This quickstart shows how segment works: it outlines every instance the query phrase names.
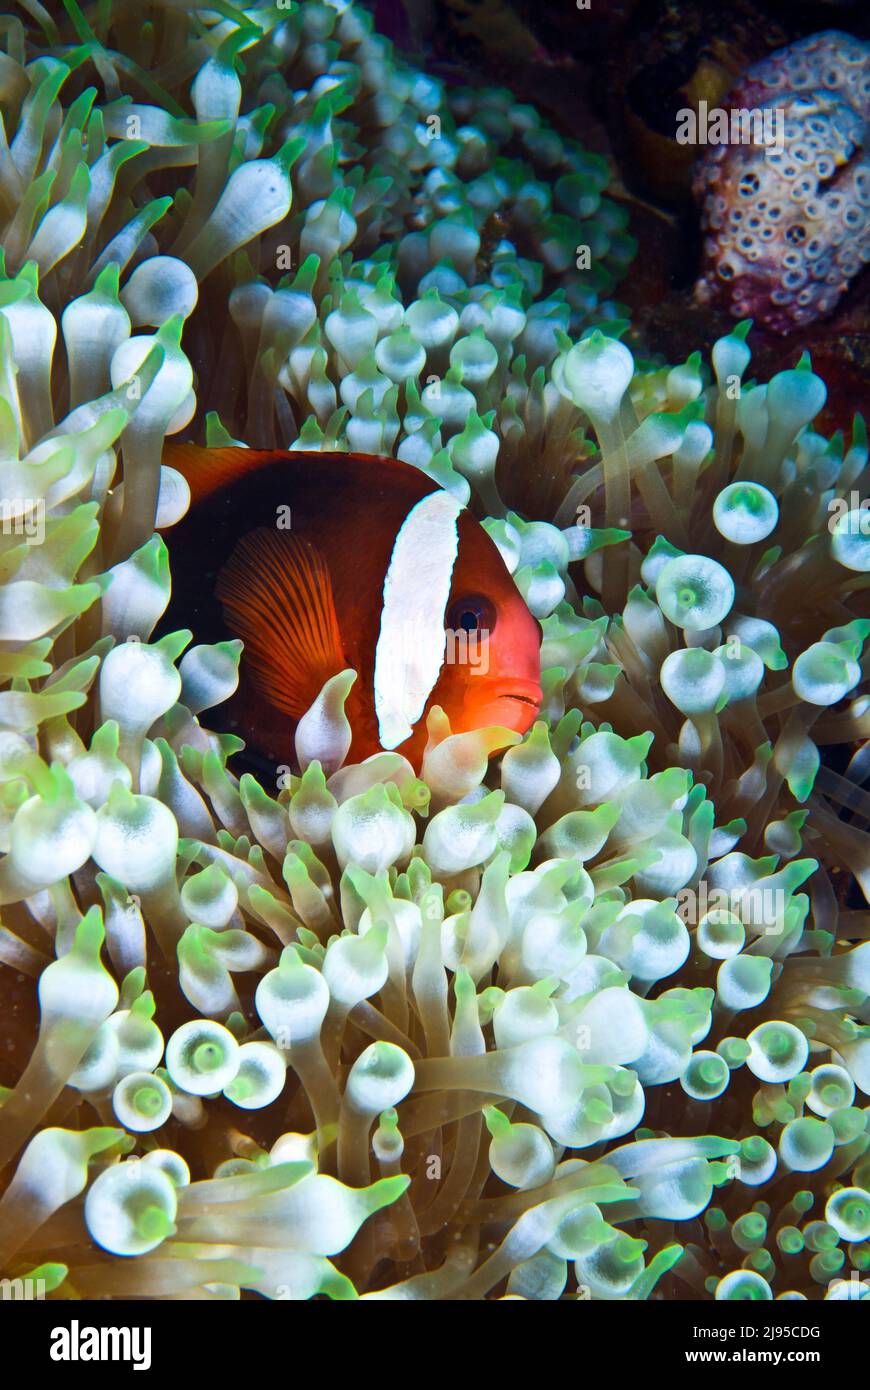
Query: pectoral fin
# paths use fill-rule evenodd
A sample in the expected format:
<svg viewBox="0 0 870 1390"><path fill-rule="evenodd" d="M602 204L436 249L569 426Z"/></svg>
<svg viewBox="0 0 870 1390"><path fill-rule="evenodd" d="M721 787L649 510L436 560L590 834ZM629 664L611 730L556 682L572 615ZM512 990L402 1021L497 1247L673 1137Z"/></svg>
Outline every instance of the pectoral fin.
<svg viewBox="0 0 870 1390"><path fill-rule="evenodd" d="M311 706L328 679L347 667L329 572L324 557L312 542L288 533L259 528L244 536L219 574L216 589L228 626L245 644L242 664L260 693L283 712L297 719Z"/></svg>

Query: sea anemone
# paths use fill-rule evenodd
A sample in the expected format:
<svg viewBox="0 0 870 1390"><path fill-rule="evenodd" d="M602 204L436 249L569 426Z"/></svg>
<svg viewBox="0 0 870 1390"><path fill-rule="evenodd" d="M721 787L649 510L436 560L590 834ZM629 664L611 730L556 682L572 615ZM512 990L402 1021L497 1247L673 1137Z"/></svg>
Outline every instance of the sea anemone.
<svg viewBox="0 0 870 1390"><path fill-rule="evenodd" d="M747 383L746 324L673 368L637 364L601 284L557 289L577 227L618 265L631 250L598 164L498 93L451 94L399 62L352 4L247 7L239 20L171 5L98 7L92 23L68 0L75 42L48 21L41 50L16 20L5 29L8 156L0 165L12 245L0 294L0 415L4 444L0 690L0 972L13 1065L0 1096L0 1274L42 1279L51 1297L476 1299L839 1298L860 1295L870 1247L867 1111L857 1098L870 1093L870 943L857 892L870 889L865 780L870 707L862 690L870 537L850 494L868 483L866 434L858 418L849 445L811 430L826 393L806 358L765 385ZM171 597L163 530L186 511L186 484L160 461L166 435L201 429L210 442L395 451L478 508L543 631L545 706L530 734L493 760L491 731L456 734L436 709L419 774L395 751L348 765L347 671L326 685L274 790L232 770L240 741L199 722L235 689L241 644L192 645L190 631L154 635ZM476 238L503 200L534 257L505 237L482 264ZM87 71L104 89L83 88L64 111L57 96ZM441 113L441 134L419 139L420 118ZM275 273L284 249L298 270L283 284ZM842 772L828 749L859 745ZM501 144L547 170L539 182Z"/></svg>

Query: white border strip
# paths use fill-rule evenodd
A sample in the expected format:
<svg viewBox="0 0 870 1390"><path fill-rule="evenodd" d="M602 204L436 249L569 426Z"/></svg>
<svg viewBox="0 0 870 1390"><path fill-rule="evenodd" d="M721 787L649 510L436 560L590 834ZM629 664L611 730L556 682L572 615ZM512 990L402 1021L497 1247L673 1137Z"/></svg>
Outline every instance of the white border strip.
<svg viewBox="0 0 870 1390"><path fill-rule="evenodd" d="M375 656L374 695L380 741L383 749L393 750L410 736L440 675L446 651L445 616L458 549L458 517L463 507L451 493L440 491L429 494L412 508L398 532L384 582L382 616Z"/></svg>

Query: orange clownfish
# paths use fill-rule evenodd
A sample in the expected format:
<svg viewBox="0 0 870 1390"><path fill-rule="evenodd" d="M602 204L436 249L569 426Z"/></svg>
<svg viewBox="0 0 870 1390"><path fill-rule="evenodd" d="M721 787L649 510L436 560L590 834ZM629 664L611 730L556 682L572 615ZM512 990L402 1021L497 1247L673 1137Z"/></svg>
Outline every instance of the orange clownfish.
<svg viewBox="0 0 870 1390"><path fill-rule="evenodd" d="M191 489L191 509L168 533L174 592L199 640L210 643L231 636L243 639L240 686L231 706L232 725L259 754L278 762L286 762L295 726L329 678L350 667L358 674L344 707L353 733L350 759L356 762L383 749L396 749L418 768L427 741L426 718L432 706L442 706L455 733L497 724L524 734L540 710L540 626L530 613L490 536L458 500L413 466L393 459L350 453L261 451L176 445L166 449L163 461L183 474Z"/></svg>

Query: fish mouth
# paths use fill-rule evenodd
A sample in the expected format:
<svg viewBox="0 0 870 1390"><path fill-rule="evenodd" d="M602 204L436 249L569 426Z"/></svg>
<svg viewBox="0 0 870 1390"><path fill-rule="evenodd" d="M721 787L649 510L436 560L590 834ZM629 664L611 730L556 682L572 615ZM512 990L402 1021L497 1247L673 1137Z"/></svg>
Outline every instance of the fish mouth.
<svg viewBox="0 0 870 1390"><path fill-rule="evenodd" d="M518 679L507 681L494 680L490 686L483 685L490 700L510 699L521 703L533 708L536 712L540 710L543 694L541 686L533 680Z"/></svg>
<svg viewBox="0 0 870 1390"><path fill-rule="evenodd" d="M534 680L518 678L505 681L497 678L488 680L480 679L478 690L485 700L486 708L492 710L494 715L502 701L510 701L524 710L530 724L541 708L543 693L540 685Z"/></svg>
<svg viewBox="0 0 870 1390"><path fill-rule="evenodd" d="M517 701L530 707L536 711L540 710L542 697L540 691L537 697L533 697L528 695L512 692L503 692L500 698L505 698Z"/></svg>

